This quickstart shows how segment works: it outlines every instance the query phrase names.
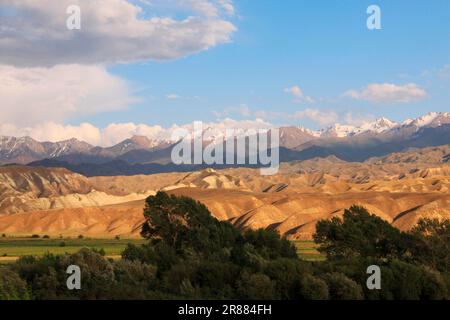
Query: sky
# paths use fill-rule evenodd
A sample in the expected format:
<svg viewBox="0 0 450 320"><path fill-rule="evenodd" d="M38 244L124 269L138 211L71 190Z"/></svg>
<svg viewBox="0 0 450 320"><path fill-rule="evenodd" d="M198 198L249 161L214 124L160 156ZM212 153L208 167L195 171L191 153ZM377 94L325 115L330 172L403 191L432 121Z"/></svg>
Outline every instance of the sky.
<svg viewBox="0 0 450 320"><path fill-rule="evenodd" d="M154 137L168 128L200 120L205 122L241 126L297 125L317 129L338 123L356 125L384 116L397 122L435 111L450 111L450 2L446 0L370 0L286 0L282 2L274 0L41 0L0 0L0 135L29 135L37 139L54 141L76 137L94 144L109 145L136 133ZM369 5L377 5L380 10L381 29L369 30L367 25ZM71 4L80 7L81 29L67 29L67 20L73 13L66 10Z"/></svg>

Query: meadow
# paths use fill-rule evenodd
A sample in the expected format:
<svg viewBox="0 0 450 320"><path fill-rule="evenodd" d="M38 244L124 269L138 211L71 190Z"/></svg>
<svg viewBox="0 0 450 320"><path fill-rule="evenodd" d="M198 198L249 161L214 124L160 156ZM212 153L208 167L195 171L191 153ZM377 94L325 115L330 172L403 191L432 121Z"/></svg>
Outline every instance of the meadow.
<svg viewBox="0 0 450 320"><path fill-rule="evenodd" d="M89 248L99 250L104 250L106 256L111 257L120 256L122 252L129 242L130 243L137 245L145 243L147 240L139 239L99 239L85 238L81 239L77 238L56 238L52 239L38 238L17 238L6 238L0 238L0 263L6 263L14 261L19 257L29 255L38 256L42 256L47 253L58 254L71 254L76 252L83 248Z"/></svg>
<svg viewBox="0 0 450 320"><path fill-rule="evenodd" d="M47 253L58 254L71 254L76 252L85 247L98 250L104 250L106 257L119 257L129 242L136 245L147 243L145 239L103 239L85 238L81 239L75 238L55 238L51 239L40 238L22 237L4 238L0 238L0 263L7 263L15 261L19 257L29 255L38 256L42 256ZM294 241L297 253L301 259L309 261L324 261L326 257L317 251L317 244L311 241Z"/></svg>
<svg viewBox="0 0 450 320"><path fill-rule="evenodd" d="M322 261L326 260L326 256L325 255L320 253L317 249L318 248L318 244L317 244L312 241L294 241L294 244L296 248L299 258L304 260L311 261Z"/></svg>

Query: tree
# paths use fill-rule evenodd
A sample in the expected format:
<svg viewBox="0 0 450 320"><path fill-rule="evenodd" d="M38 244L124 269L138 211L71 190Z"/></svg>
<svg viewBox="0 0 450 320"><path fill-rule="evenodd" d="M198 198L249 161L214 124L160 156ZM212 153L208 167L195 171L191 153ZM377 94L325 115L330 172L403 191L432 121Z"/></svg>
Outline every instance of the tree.
<svg viewBox="0 0 450 320"><path fill-rule="evenodd" d="M413 253L416 259L421 263L429 266L436 270L444 272L450 272L450 220L445 220L441 221L437 219L421 219L411 231L411 234L419 239L421 245L414 248L415 249Z"/></svg>
<svg viewBox="0 0 450 320"><path fill-rule="evenodd" d="M202 204L190 198L184 197L177 197L163 192L159 192L154 196L147 198L144 213L145 221L143 225L141 235L145 238L149 239L154 243L162 242L178 251L182 251L187 248L192 248L199 252L207 255L219 253L225 248L231 247L236 239L240 236L239 232L230 224L226 222L220 222L212 216L208 209Z"/></svg>
<svg viewBox="0 0 450 320"><path fill-rule="evenodd" d="M410 240L408 235L403 233L385 221L378 217L369 213L366 209L357 206L353 206L344 212L343 219L335 217L330 220L322 220L317 223L314 238L315 242L320 244L319 251L326 253L328 258L333 259L337 259L357 257L366 257L387 258L402 257L408 250L406 243Z"/></svg>
<svg viewBox="0 0 450 320"><path fill-rule="evenodd" d="M261 300L270 300L277 299L277 295L275 287L275 282L271 280L268 276L260 273L250 274L244 273L241 278L238 284L238 294L240 299Z"/></svg>
<svg viewBox="0 0 450 320"><path fill-rule="evenodd" d="M339 273L329 273L324 276L324 280L325 280L328 286L329 290L330 299L335 300L359 300L363 299L363 292L361 286L354 281L350 279L343 274Z"/></svg>
<svg viewBox="0 0 450 320"><path fill-rule="evenodd" d="M27 300L31 298L26 282L21 279L17 273L13 271L6 267L0 267L0 300Z"/></svg>
<svg viewBox="0 0 450 320"><path fill-rule="evenodd" d="M326 282L321 279L307 273L302 279L300 283L300 298L308 300L325 300L329 299L329 292L328 287Z"/></svg>

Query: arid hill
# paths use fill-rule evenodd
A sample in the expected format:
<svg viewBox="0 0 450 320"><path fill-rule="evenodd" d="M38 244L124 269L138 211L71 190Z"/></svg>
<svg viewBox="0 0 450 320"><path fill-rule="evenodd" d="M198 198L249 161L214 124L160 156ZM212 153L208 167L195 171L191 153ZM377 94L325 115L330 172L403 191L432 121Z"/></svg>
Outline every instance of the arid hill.
<svg viewBox="0 0 450 320"><path fill-rule="evenodd" d="M0 168L0 216L9 214L63 208L94 207L143 199L150 195L156 193L152 190L146 190L141 193L133 192L120 195L98 191L89 179L81 175L74 173L62 168L36 168L21 166L10 166Z"/></svg>
<svg viewBox="0 0 450 320"><path fill-rule="evenodd" d="M52 168L34 168L17 166L0 168L0 233L29 234L69 235L84 234L95 237L116 236L138 236L145 198L159 190L194 198L206 204L214 216L222 220L227 220L242 229L251 228L272 228L292 239L311 239L317 220L341 215L345 209L353 205L360 205L402 230L408 230L422 217L450 218L450 165L447 161L450 147L444 146L409 151L361 162L348 163L333 156L282 164L278 174L271 176L261 176L258 169L240 168L220 170L208 169L196 172L130 176L100 177L87 178L64 169Z"/></svg>

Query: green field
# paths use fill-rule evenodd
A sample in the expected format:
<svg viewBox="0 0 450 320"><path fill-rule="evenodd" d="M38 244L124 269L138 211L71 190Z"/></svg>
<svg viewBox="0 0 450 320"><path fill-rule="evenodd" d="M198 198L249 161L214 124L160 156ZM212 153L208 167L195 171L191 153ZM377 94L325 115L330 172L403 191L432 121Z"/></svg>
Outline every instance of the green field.
<svg viewBox="0 0 450 320"><path fill-rule="evenodd" d="M312 241L294 241L295 246L297 250L297 254L298 254L300 258L309 261L323 261L326 259L325 255L321 254L317 249L318 245Z"/></svg>
<svg viewBox="0 0 450 320"><path fill-rule="evenodd" d="M146 243L146 240L140 239L80 239L76 238L68 239L46 239L20 238L0 238L0 263L7 263L15 261L19 257L28 255L41 256L47 253L58 254L74 253L85 247L99 250L104 249L106 256L112 257L121 255L128 243L132 243L138 245ZM321 254L317 251L317 244L311 241L294 241L299 258L310 261L321 261L325 260L325 256Z"/></svg>
<svg viewBox="0 0 450 320"><path fill-rule="evenodd" d="M0 238L0 262L10 262L15 260L14 258L28 255L41 256L47 253L57 254L74 253L85 247L99 250L104 249L106 256L116 256L120 255L127 245L128 243L139 244L147 243L145 240L131 239L68 239L43 239L21 238Z"/></svg>

